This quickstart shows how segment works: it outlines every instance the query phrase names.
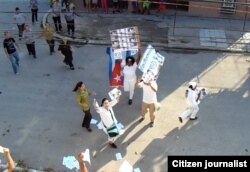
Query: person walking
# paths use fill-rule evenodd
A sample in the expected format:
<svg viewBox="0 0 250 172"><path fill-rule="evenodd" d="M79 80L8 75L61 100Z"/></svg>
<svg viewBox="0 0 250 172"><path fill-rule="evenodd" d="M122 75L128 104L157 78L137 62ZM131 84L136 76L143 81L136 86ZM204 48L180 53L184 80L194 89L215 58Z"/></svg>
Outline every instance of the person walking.
<svg viewBox="0 0 250 172"><path fill-rule="evenodd" d="M75 11L74 13L74 8L72 9L71 10L68 4L66 7L65 14L64 16L67 24L67 28L68 34L69 36L71 31L71 35L74 39L75 26L74 19Z"/></svg>
<svg viewBox="0 0 250 172"><path fill-rule="evenodd" d="M23 37L25 41L26 45L29 55L34 55L32 56L36 59L37 58L36 53L35 46L35 42L33 34L29 26L30 25L25 25L25 28L23 33Z"/></svg>
<svg viewBox="0 0 250 172"><path fill-rule="evenodd" d="M99 107L95 99L94 100L93 105L96 110L100 115L101 120L104 127L103 126L103 131L108 135L108 139L109 145L113 148L117 148L116 144L114 143L115 137L119 135L119 130L117 126L117 120L114 114L113 107L114 106L119 102L119 97L115 98L117 99L113 99L110 103L109 100L107 98L103 98L101 104L101 106ZM117 131L113 134L115 135L111 135L110 136L109 131L113 130Z"/></svg>
<svg viewBox="0 0 250 172"><path fill-rule="evenodd" d="M107 0L101 0L101 4L103 12L108 13L108 9Z"/></svg>
<svg viewBox="0 0 250 172"><path fill-rule="evenodd" d="M63 62L67 65L69 65L70 69L73 70L74 70L74 66L72 62L73 61L72 50L71 46L70 45L69 41L68 41L65 39L63 39L63 40L59 46L58 49L64 57L64 61Z"/></svg>
<svg viewBox="0 0 250 172"><path fill-rule="evenodd" d="M82 122L82 127L86 127L86 129L90 132L93 130L90 127L90 122L92 118L90 111L89 97L91 94L87 89L85 85L84 85L82 81L79 81L75 86L73 90L73 92L76 92L76 99L77 103L82 111L83 111L85 115Z"/></svg>
<svg viewBox="0 0 250 172"><path fill-rule="evenodd" d="M16 7L14 17L14 21L15 19L18 28L19 34L18 32L19 36L19 40L21 40L24 29L25 21L26 23L26 18L25 14L21 13L19 7Z"/></svg>
<svg viewBox="0 0 250 172"><path fill-rule="evenodd" d="M143 0L143 5L142 14L143 14L146 12L149 16L150 12L150 1L148 0Z"/></svg>
<svg viewBox="0 0 250 172"><path fill-rule="evenodd" d="M184 112L179 116L179 120L181 123L186 119L189 117L190 120L195 120L199 117L196 116L199 110L199 108L198 106L200 102L199 100L200 98L199 93L196 89L197 87L197 83L195 82L190 82L187 90L186 91L186 95L185 93L187 103L188 105L187 110Z"/></svg>
<svg viewBox="0 0 250 172"><path fill-rule="evenodd" d="M159 103L157 103L157 94L156 94L158 90L158 86L154 78L153 74L149 71L148 72L148 79L143 79L138 83L138 87L143 89L143 94L141 112L141 118L139 119L139 123L143 121L145 119L145 115L149 108L150 120L150 127L154 127L155 114L154 114L158 107L155 106Z"/></svg>
<svg viewBox="0 0 250 172"><path fill-rule="evenodd" d="M43 30L43 36L45 37L46 41L49 46L50 51L50 55L55 52L54 50L55 44L54 35L53 37L54 31L54 29L49 25L51 24L47 23L46 22L45 27Z"/></svg>
<svg viewBox="0 0 250 172"><path fill-rule="evenodd" d="M56 0L53 4L52 7L52 16L54 23L56 31L56 32L60 32L62 31L61 20L61 16L60 18L61 12L61 5L59 1L60 0Z"/></svg>
<svg viewBox="0 0 250 172"><path fill-rule="evenodd" d="M138 56L136 60L135 59L134 57L130 56L126 58L126 64L123 68L122 73L124 77L124 90L125 92L129 92L129 99L128 104L131 106L134 93L135 86L137 81L136 71L137 67L137 64L139 64L141 57L140 50L138 53Z"/></svg>
<svg viewBox="0 0 250 172"><path fill-rule="evenodd" d="M29 7L31 8L32 16L32 22L34 25L35 20L37 23L38 19L38 4L37 0L30 0L30 4Z"/></svg>
<svg viewBox="0 0 250 172"><path fill-rule="evenodd" d="M6 55L6 56L10 61L11 62L14 73L15 74L20 74L18 73L19 61L19 56L17 50L18 46L15 41L15 39L11 37L9 32L7 31L5 32L4 33L4 39L3 43L4 51Z"/></svg>

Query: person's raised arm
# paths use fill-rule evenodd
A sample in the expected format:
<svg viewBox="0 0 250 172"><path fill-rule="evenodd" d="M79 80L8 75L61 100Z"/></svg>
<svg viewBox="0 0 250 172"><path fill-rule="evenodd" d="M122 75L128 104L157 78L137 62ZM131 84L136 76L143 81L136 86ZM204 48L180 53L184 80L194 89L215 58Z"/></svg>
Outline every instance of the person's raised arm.
<svg viewBox="0 0 250 172"><path fill-rule="evenodd" d="M136 60L137 66L140 62L141 58L141 48L139 46L138 51L138 52Z"/></svg>
<svg viewBox="0 0 250 172"><path fill-rule="evenodd" d="M78 164L79 162L80 172L88 172L88 170L86 166L83 161L84 156L82 155L84 154L80 153L77 155Z"/></svg>
<svg viewBox="0 0 250 172"><path fill-rule="evenodd" d="M7 148L3 148L3 153L5 158L7 162L7 166L8 172L12 172L15 168L15 164L12 157L10 153L10 150Z"/></svg>

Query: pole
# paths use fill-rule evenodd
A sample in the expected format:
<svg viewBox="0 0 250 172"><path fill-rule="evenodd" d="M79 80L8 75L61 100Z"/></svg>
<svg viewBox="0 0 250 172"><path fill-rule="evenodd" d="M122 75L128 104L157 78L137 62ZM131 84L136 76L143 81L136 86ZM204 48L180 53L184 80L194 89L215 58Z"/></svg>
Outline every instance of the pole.
<svg viewBox="0 0 250 172"><path fill-rule="evenodd" d="M246 19L247 19L248 9L249 6L247 4L245 11L244 23L243 24L242 35L244 35L245 31Z"/></svg>
<svg viewBox="0 0 250 172"><path fill-rule="evenodd" d="M176 21L177 9L177 5L176 5L174 18L173 31L173 37L175 34L175 27ZM178 1L177 2L178 4Z"/></svg>

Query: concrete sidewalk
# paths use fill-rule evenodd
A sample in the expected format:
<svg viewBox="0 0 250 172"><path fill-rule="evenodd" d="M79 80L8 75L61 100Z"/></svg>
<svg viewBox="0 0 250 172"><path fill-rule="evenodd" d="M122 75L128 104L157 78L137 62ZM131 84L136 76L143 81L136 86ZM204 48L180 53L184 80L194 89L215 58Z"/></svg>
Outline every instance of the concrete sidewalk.
<svg viewBox="0 0 250 172"><path fill-rule="evenodd" d="M75 24L76 30L75 37L73 40L67 33L67 29L63 14L62 13L63 32L54 34L57 38L67 37L70 41L84 44L105 45L111 45L109 31L115 29L133 26L138 26L140 33L140 39L143 46L150 44L155 47L159 47L171 49L207 50L214 51L232 52L241 53L249 52L249 46L250 38L249 33L245 32L243 34L242 30L243 20L207 18L197 17L187 17L185 12L178 12L181 14L174 15L174 11L168 11L168 13L160 14L155 11L152 11L151 15L134 14L127 12L113 14L95 13L82 12L77 16L75 16ZM51 16L47 14L44 17L44 22L47 21L53 23ZM244 29L244 31L249 30L250 26L247 22Z"/></svg>

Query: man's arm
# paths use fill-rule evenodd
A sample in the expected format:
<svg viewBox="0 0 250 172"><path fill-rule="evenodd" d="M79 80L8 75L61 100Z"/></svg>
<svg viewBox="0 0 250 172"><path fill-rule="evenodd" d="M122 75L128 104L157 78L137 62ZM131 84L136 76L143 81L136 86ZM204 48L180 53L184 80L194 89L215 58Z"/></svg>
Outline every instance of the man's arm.
<svg viewBox="0 0 250 172"><path fill-rule="evenodd" d="M79 163L80 171L81 172L88 172L88 170L83 161L84 155L83 157L82 153L79 153L77 157L78 163Z"/></svg>
<svg viewBox="0 0 250 172"><path fill-rule="evenodd" d="M7 164L8 172L12 172L15 168L15 164L11 156L10 152L8 148L3 148L3 150L4 156L7 161Z"/></svg>
<svg viewBox="0 0 250 172"><path fill-rule="evenodd" d="M157 92L158 88L158 87L155 81L151 82L150 81L149 85L154 92Z"/></svg>

